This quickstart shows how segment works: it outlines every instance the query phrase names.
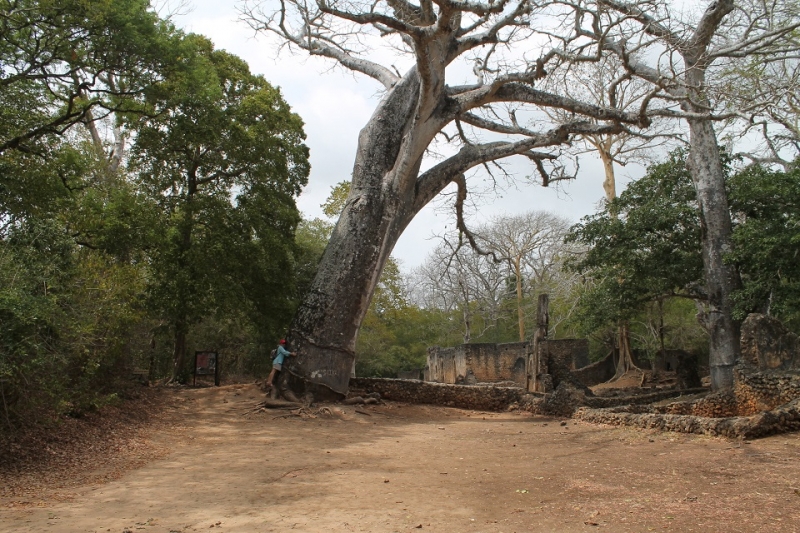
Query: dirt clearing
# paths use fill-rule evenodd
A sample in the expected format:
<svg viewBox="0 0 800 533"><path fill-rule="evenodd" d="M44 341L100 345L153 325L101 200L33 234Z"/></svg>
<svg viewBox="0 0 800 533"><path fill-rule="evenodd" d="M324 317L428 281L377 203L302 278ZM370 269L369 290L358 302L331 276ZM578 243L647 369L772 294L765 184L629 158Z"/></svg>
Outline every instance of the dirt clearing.
<svg viewBox="0 0 800 533"><path fill-rule="evenodd" d="M127 461L128 467L116 476L83 474L84 483L65 493L56 482L28 494L17 480L0 479L6 497L0 499L0 532L177 532L200 531L257 532L387 532L416 531L455 532L577 532L597 531L800 532L800 437L794 433L746 443L692 435L650 433L643 430L611 428L515 413L489 413L437 407L397 404L351 407L335 406L312 419L286 415L287 411L247 414L264 396L254 385L234 385L217 388L177 389L166 416L147 435L146 444L136 440L147 462Z"/></svg>

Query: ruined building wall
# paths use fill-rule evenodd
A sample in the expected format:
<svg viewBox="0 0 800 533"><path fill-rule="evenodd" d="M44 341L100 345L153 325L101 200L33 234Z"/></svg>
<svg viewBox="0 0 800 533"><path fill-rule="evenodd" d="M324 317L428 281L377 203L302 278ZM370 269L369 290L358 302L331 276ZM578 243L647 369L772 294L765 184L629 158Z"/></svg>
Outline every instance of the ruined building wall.
<svg viewBox="0 0 800 533"><path fill-rule="evenodd" d="M551 357L558 359L564 365L571 370L575 370L589 365L589 345L587 339L546 339L547 350Z"/></svg>
<svg viewBox="0 0 800 533"><path fill-rule="evenodd" d="M465 344L450 348L433 347L428 349L427 367L425 373L425 380L429 381L449 384L462 383L470 384L477 383L490 383L506 381L513 381L521 386L525 385L526 377L525 372L528 342L499 344L487 343Z"/></svg>
<svg viewBox="0 0 800 533"><path fill-rule="evenodd" d="M484 343L464 344L450 348L433 347L428 349L427 366L424 373L426 381L451 384L493 383L511 381L522 387L526 387L527 381L526 370L530 347L529 342L500 343ZM561 361L569 369L579 368L588 364L588 342L584 339L560 339L546 341L549 354Z"/></svg>
<svg viewBox="0 0 800 533"><path fill-rule="evenodd" d="M465 377L467 372L471 371L477 383L488 383L506 381L513 381L520 385L525 385L526 353L528 342L493 344L486 343L462 345L465 356Z"/></svg>

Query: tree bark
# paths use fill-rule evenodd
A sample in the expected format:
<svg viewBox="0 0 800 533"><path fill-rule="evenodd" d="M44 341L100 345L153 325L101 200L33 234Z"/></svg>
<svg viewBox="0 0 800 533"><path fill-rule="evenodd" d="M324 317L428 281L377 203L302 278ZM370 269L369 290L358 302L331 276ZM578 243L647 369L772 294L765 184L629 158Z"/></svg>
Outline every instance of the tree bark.
<svg viewBox="0 0 800 533"><path fill-rule="evenodd" d="M542 358L543 355L541 345L547 338L549 326L549 295L545 293L539 295L537 302L537 312L536 316L537 328L533 336L533 346L528 360L527 385L526 390L533 392L551 392L546 390L540 378L544 370Z"/></svg>
<svg viewBox="0 0 800 533"><path fill-rule="evenodd" d="M179 377L185 361L186 345L186 339L188 332L189 322L186 310L189 298L187 286L180 286L177 298L179 302L173 324L175 329L175 339L173 357L173 369L171 381L176 381ZM183 272L190 266L187 257L189 251L192 245L192 236L194 216L193 211L193 204L194 196L197 191L196 169L191 169L187 177L187 192L183 207L184 211L180 238L178 245L179 249L178 260L178 271Z"/></svg>
<svg viewBox="0 0 800 533"><path fill-rule="evenodd" d="M606 199L609 203L616 198L616 192L615 173L613 165L613 159L606 141L604 142L600 142L595 145L597 149L604 167L604 176L603 187Z"/></svg>
<svg viewBox="0 0 800 533"><path fill-rule="evenodd" d="M709 308L706 323L708 327L710 347L709 357L712 389L717 390L733 386L733 368L740 355L740 326L733 318L732 293L740 284L736 266L724 262L724 254L731 249L732 226L725 187L723 170L716 135L709 120L689 121L691 135L689 161L690 170L696 189L700 212L702 253Z"/></svg>
<svg viewBox="0 0 800 533"><path fill-rule="evenodd" d="M618 360L615 374L610 381L616 381L626 374L630 370L638 368L634 363L632 358L632 354L630 346L630 340L629 323L623 320L618 327Z"/></svg>

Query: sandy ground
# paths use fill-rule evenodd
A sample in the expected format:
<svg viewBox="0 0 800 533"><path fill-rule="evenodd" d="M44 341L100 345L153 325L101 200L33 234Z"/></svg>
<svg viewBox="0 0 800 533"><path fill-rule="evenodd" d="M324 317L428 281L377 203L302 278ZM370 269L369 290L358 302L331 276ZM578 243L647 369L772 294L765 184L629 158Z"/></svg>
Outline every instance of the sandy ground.
<svg viewBox="0 0 800 533"><path fill-rule="evenodd" d="M243 532L389 532L412 531L459 532L575 532L597 531L800 532L800 434L783 435L751 442L613 428L532 416L525 413L490 413L392 403L377 406L333 408L312 418L285 415L287 411L247 414L264 396L254 385L235 385L212 388L176 390L167 427L160 427L148 437L151 447L165 451L142 466L125 470L114 479L101 477L74 489L66 499L47 489L24 498L10 496L0 499L0 532L165 532L212 531Z"/></svg>

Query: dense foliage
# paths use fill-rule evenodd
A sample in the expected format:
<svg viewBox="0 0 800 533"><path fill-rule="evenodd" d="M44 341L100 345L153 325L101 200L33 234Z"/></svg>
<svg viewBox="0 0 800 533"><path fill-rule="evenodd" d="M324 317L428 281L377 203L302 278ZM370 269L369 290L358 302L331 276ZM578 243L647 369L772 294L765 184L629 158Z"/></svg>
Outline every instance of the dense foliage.
<svg viewBox="0 0 800 533"><path fill-rule="evenodd" d="M569 268L591 279L591 287L581 296L580 320L584 329L590 331L607 324L630 318L647 302L673 297L702 298L702 259L700 255L700 227L694 188L685 164L684 154L676 151L666 162L652 166L644 177L629 185L627 189L596 214L586 217L572 228L566 239L570 242L579 242L587 247L586 253L573 258L568 264Z"/></svg>
<svg viewBox="0 0 800 533"><path fill-rule="evenodd" d="M183 34L161 19L142 0L33 2L3 2L0 19L4 39L0 45L0 330L0 426L7 428L64 414L77 415L120 397L135 370L143 370L152 378L186 379L193 350L219 350L225 372L251 374L267 367L270 347L285 331L298 300L295 278L308 254L293 238L300 219L294 200L310 173L301 119L290 110L279 91L233 55L215 50L207 38Z"/></svg>
<svg viewBox="0 0 800 533"><path fill-rule="evenodd" d="M602 331L621 320L634 320L641 324L653 324L652 314L655 304L661 311L655 323L666 321L666 330L675 330L685 319L675 314L676 304L664 303L675 298L694 300L702 324L705 299L700 239L702 229L694 190L683 152L674 152L665 162L652 166L644 177L631 185L599 213L585 218L572 228L568 240L585 244L588 252L569 263L570 268L586 276L589 283L581 298L577 318L584 333ZM750 312L770 313L791 324L797 321L800 304L798 285L800 274L797 258L800 247L800 175L796 168L788 172L771 170L758 166L749 166L737 172L730 171L730 162L726 160L728 193L731 199L731 216L734 223L733 249L728 251L725 260L735 265L741 277L741 288L734 293L736 317L741 321ZM695 313L691 306L682 306L684 313ZM671 316L664 318L663 309L673 309ZM656 337L658 327L650 327Z"/></svg>
<svg viewBox="0 0 800 533"><path fill-rule="evenodd" d="M797 330L800 325L800 166L799 161L787 171L777 171L758 166L751 166L732 176L729 182L731 207L735 228L733 237L734 247L729 259L737 264L743 283L743 288L734 295L738 317L742 318L749 312L754 311L773 314Z"/></svg>

